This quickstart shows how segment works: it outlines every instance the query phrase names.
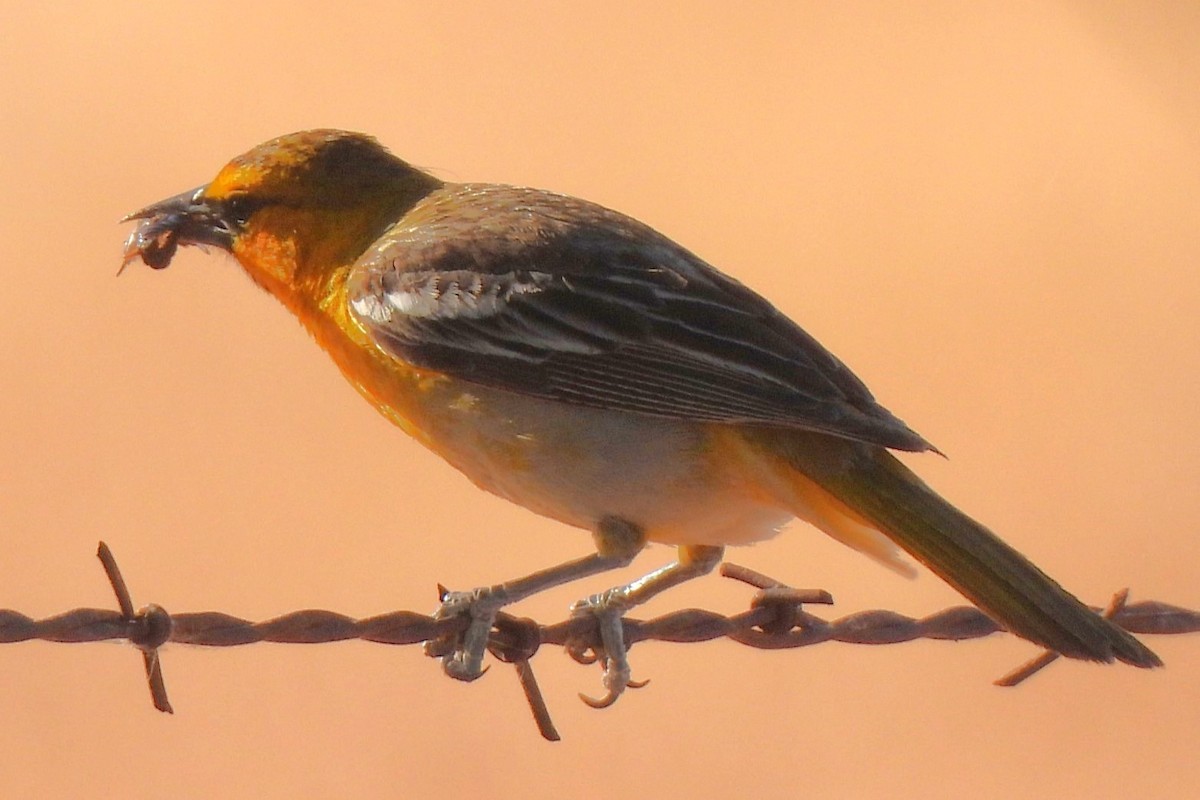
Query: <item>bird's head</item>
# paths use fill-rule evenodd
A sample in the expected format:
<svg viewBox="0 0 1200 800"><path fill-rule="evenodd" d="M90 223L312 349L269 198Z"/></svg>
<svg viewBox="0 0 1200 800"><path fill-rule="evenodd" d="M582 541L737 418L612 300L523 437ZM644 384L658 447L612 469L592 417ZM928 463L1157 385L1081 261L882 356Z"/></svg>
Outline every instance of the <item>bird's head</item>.
<svg viewBox="0 0 1200 800"><path fill-rule="evenodd" d="M371 136L335 130L311 130L279 137L264 143L233 159L207 184L134 212L125 219L142 221L126 244L125 264L138 257L157 270L168 266L178 247L191 245L216 247L232 253L258 283L278 295L312 289L333 271L351 262L394 221L421 198L441 185L438 180L392 155Z"/></svg>

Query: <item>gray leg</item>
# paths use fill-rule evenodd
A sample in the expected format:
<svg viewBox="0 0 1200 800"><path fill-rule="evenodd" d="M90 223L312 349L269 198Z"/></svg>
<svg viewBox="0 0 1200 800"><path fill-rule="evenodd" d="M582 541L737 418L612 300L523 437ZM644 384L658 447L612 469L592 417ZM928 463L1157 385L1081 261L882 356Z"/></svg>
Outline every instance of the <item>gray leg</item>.
<svg viewBox="0 0 1200 800"><path fill-rule="evenodd" d="M585 702L596 708L603 708L613 704L631 683L631 672L623 633L622 618L626 611L677 585L710 572L722 559L723 547L696 545L680 547L678 560L624 586L619 586L577 602L571 609L575 615L589 614L597 616L602 643L603 684L607 692L603 698L595 699L580 695Z"/></svg>
<svg viewBox="0 0 1200 800"><path fill-rule="evenodd" d="M497 613L503 606L516 602L540 592L575 580L629 565L646 543L640 527L616 518L605 518L600 521L594 534L597 552L514 580L465 592L448 592L434 615L437 619L466 614L471 620L458 648L442 657L445 673L459 680L470 681L480 677L488 638Z"/></svg>

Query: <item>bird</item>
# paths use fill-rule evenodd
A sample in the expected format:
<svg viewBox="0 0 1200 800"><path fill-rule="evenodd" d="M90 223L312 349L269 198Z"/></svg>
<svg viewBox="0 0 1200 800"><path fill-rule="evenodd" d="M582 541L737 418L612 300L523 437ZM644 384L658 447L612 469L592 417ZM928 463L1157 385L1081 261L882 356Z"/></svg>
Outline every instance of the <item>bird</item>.
<svg viewBox="0 0 1200 800"><path fill-rule="evenodd" d="M762 296L642 222L592 202L542 190L497 184L445 182L399 158L367 134L319 128L276 137L232 159L206 184L138 210L122 220L139 222L126 244L122 269L137 258L156 270L168 266L180 245L229 252L253 281L292 312L360 394L393 423L487 491L592 535L592 549L576 559L493 585L444 594L436 616L468 618L460 639L442 657L445 673L465 681L482 675L487 639L500 609L544 590L629 564L649 542L676 546L677 559L633 582L581 599L571 613L596 618L605 695L591 703L609 706L633 681L621 627L623 613L674 586L709 572L722 560L725 548L768 539L797 517L898 572L912 574L909 553L1010 632L1070 658L1154 667L1160 658L1128 632L1094 612L1009 545L928 487L893 452L941 452L881 404L847 366Z"/></svg>

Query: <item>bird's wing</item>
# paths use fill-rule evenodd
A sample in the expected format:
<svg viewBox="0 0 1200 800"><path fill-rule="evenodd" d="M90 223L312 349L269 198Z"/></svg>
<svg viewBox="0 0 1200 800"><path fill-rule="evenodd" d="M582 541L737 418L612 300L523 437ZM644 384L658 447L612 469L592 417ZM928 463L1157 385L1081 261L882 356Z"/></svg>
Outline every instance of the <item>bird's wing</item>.
<svg viewBox="0 0 1200 800"><path fill-rule="evenodd" d="M867 389L840 361L758 295L640 223L586 202L521 188L468 185L448 188L402 219L353 266L347 286L350 311L383 351L406 362L479 384L561 402L668 417L717 422L747 422L808 429L905 450L931 450L929 443L876 403Z"/></svg>

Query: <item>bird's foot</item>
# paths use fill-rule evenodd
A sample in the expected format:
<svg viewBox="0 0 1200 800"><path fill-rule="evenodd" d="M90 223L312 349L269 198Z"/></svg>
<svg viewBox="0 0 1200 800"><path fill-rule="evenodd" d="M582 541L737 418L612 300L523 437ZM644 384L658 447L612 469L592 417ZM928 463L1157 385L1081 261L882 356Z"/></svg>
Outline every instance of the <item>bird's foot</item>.
<svg viewBox="0 0 1200 800"><path fill-rule="evenodd" d="M441 657L445 673L455 679L469 682L478 678L486 671L483 667L483 660L491 630L498 612L508 601L507 593L501 587L484 587L466 591L447 591L443 593L441 606L433 614L436 620L465 615L470 621L466 629L456 637L448 648L443 640L425 642L426 655Z"/></svg>
<svg viewBox="0 0 1200 800"><path fill-rule="evenodd" d="M623 615L631 605L626 587L618 587L586 598L575 603L571 608L572 616L592 616L597 620L601 642L599 647L588 644L567 646L573 658L583 663L600 662L603 670L602 682L606 694L600 698L593 698L581 693L580 698L588 705L594 708L605 708L614 704L627 688L640 688L647 683L633 681L623 629Z"/></svg>

